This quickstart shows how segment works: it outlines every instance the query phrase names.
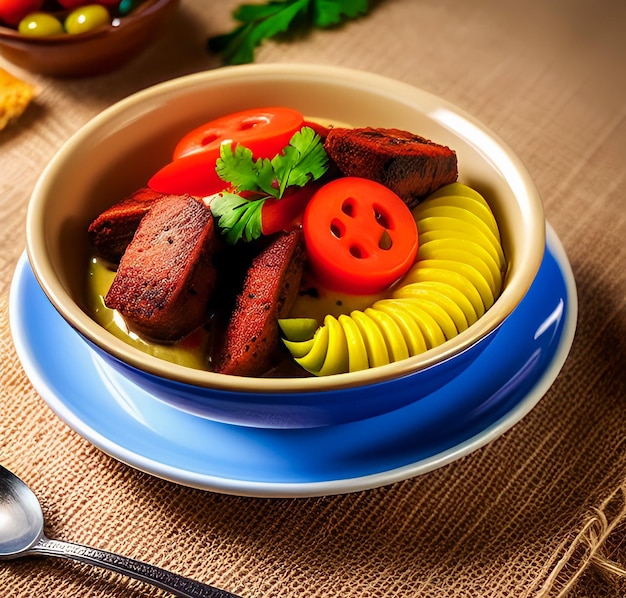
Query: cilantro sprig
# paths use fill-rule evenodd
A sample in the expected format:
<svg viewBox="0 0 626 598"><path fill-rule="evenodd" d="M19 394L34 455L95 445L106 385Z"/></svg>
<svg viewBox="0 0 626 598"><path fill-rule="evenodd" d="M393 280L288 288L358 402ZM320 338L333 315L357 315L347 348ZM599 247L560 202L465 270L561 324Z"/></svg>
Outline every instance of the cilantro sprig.
<svg viewBox="0 0 626 598"><path fill-rule="evenodd" d="M223 192L213 196L210 200L210 207L213 214L218 220L218 225L227 243L234 244L241 239L248 242L260 237L262 233L262 224L261 213L265 198L248 199L234 193Z"/></svg>
<svg viewBox="0 0 626 598"><path fill-rule="evenodd" d="M234 65L253 62L255 49L262 44L264 40L274 38L281 34L318 28L323 29L338 25L344 21L366 15L370 10L370 0L270 0L262 4L243 4L233 12L233 18L240 23L231 32L211 37L208 41L208 47L211 52L221 54L224 64Z"/></svg>
<svg viewBox="0 0 626 598"><path fill-rule="evenodd" d="M321 178L327 172L329 159L320 137L312 128L305 126L293 135L288 145L278 154L271 159L265 158L254 159L250 149L240 144L223 144L220 149L220 156L217 161L216 172L221 179L228 183L232 191L219 193L209 198L210 208L226 241L232 245L240 240L250 241L262 236L262 206L268 198L281 199L287 188L295 186L303 187L311 181Z"/></svg>

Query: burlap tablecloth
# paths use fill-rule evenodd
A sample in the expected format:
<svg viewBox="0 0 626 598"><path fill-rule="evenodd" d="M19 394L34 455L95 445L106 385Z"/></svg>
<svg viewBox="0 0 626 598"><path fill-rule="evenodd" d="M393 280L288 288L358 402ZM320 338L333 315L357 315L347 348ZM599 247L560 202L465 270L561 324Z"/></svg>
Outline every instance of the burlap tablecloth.
<svg viewBox="0 0 626 598"><path fill-rule="evenodd" d="M230 29L235 0L184 0L179 14L165 35L131 64L109 75L79 80L52 80L24 72L0 60L1 65L35 85L38 98L19 122L0 134L0 330L2 341L0 460L29 482L43 504L47 534L119 552L225 588L243 596L394 597L623 596L626 592L626 400L624 377L626 338L626 78L625 7L624 1L545 0L385 0L366 18L332 31L317 31L288 43L266 43L257 54L257 62L304 62L355 67L394 77L442 96L465 109L496 131L525 161L544 198L547 217L565 246L577 281L580 306L578 328L572 351L557 381L536 408L504 436L459 461L417 478L360 493L318 498L260 499L221 495L175 485L134 470L105 455L60 421L31 387L14 352L8 321L8 295L13 271L24 246L25 212L30 192L45 163L72 133L104 107L146 86L182 74L219 67L219 60L204 51L207 36ZM0 565L0 596L140 597L165 595L159 590L112 574L53 559L29 559Z"/></svg>

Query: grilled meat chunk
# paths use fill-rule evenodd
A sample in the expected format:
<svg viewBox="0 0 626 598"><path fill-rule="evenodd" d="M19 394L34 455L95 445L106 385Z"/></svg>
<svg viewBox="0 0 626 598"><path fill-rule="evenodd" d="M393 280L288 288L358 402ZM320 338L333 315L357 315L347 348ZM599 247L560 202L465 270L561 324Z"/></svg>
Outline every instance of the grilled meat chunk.
<svg viewBox="0 0 626 598"><path fill-rule="evenodd" d="M277 235L268 246L254 258L245 278L242 289L238 295L221 344L214 352L214 370L220 373L244 376L255 376L263 374L276 364L280 357L281 346L278 319L286 315L297 297L304 261L304 249L302 231L299 229Z"/></svg>
<svg viewBox="0 0 626 598"><path fill-rule="evenodd" d="M112 262L118 262L135 234L140 222L155 202L166 196L147 187L139 189L103 212L92 222L88 229L89 238L98 255Z"/></svg>
<svg viewBox="0 0 626 598"><path fill-rule="evenodd" d="M208 305L215 285L216 275L212 259L212 253L215 236L214 221L209 208L202 202L190 196L166 196L157 201L143 218L133 238L122 257L115 277L105 299L107 307L119 310L131 329L149 338L162 341L176 341L206 322Z"/></svg>
<svg viewBox="0 0 626 598"><path fill-rule="evenodd" d="M419 200L443 186L456 181L458 174L456 153L448 147L440 145L422 137L399 129L368 128L351 129L347 128L334 128L329 130L325 143L325 149L344 176L358 176L376 181L390 188L405 201L409 208L415 207Z"/></svg>

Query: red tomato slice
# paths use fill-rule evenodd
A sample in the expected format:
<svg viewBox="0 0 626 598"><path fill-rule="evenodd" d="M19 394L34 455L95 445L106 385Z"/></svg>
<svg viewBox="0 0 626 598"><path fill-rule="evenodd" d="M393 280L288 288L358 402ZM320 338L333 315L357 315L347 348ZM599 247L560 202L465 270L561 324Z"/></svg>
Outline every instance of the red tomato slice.
<svg viewBox="0 0 626 598"><path fill-rule="evenodd" d="M269 198L265 200L261 213L262 233L266 236L277 232L293 230L299 226L306 206L314 194L321 186L314 182L308 184L304 187L299 187L285 195L280 199Z"/></svg>
<svg viewBox="0 0 626 598"><path fill-rule="evenodd" d="M210 151L193 153L172 161L152 176L148 182L148 186L155 191L163 193L180 195L187 194L201 197L218 193L229 185L217 175L215 168L217 159L219 155L219 148Z"/></svg>
<svg viewBox="0 0 626 598"><path fill-rule="evenodd" d="M383 291L405 274L414 262L418 248L418 237L416 223L408 207L393 191L374 181L356 177L345 177L333 181L323 186L308 203L303 218L303 226L306 249L314 273L329 289L354 294L371 294Z"/></svg>
<svg viewBox="0 0 626 598"><path fill-rule="evenodd" d="M228 185L215 173L215 166L220 154L220 146L224 143L240 143L252 151L254 158L272 158L287 146L293 134L301 128L304 122L302 114L289 108L275 107L249 110L235 113L214 120L186 134L176 146L173 161L161 169L147 183L153 190L164 193L181 194L186 193L197 196L205 196L222 191Z"/></svg>
<svg viewBox="0 0 626 598"><path fill-rule="evenodd" d="M215 119L187 133L179 142L174 150L173 157L175 159L194 152L218 149L222 143L227 143L233 141L244 145L252 150L255 158L272 158L284 148L289 142L294 133L302 127L304 120L303 115L297 111L286 107L269 107L238 112Z"/></svg>
<svg viewBox="0 0 626 598"><path fill-rule="evenodd" d="M309 127L315 131L320 137L323 142L326 138L331 128L322 124L312 121L304 120L303 126Z"/></svg>

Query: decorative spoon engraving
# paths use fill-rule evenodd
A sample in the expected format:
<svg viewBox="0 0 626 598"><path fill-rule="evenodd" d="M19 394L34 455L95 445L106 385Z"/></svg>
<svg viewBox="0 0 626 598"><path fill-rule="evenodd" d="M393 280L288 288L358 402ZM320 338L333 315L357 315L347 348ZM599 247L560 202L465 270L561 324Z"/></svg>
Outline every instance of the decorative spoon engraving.
<svg viewBox="0 0 626 598"><path fill-rule="evenodd" d="M45 536L43 529L44 521L42 509L35 495L23 481L6 468L0 465L0 560L8 560L30 555L53 556L74 560L86 564L105 568L156 586L180 597L187 598L239 598L234 594L181 576L155 566L110 552L78 544L50 539Z"/></svg>

